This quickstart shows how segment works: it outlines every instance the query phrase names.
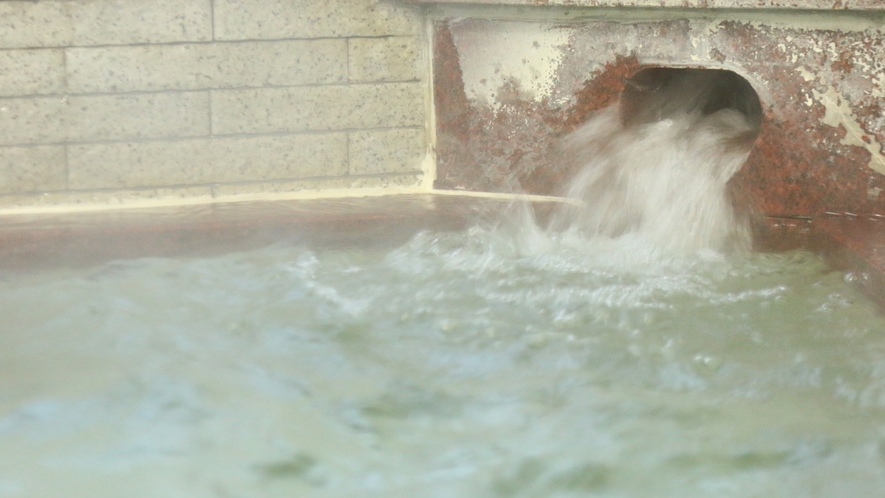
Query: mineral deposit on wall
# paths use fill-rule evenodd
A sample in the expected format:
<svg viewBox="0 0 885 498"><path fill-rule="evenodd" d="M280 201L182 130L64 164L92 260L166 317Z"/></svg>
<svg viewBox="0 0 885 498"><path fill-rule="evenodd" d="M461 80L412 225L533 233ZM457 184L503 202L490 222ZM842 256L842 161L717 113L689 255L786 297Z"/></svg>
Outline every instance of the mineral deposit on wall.
<svg viewBox="0 0 885 498"><path fill-rule="evenodd" d="M625 79L644 66L694 67L728 69L745 77L756 88L765 109L762 131L747 165L731 182L737 201L756 211L772 215L801 216L826 212L885 213L885 120L882 109L885 98L885 24L876 17L828 18L806 15L765 20L736 15L732 18L708 19L526 21L522 20L440 19L434 23L434 98L436 107L438 164L437 188L558 194L573 172L556 160L556 141L584 121L595 111L618 101Z"/></svg>

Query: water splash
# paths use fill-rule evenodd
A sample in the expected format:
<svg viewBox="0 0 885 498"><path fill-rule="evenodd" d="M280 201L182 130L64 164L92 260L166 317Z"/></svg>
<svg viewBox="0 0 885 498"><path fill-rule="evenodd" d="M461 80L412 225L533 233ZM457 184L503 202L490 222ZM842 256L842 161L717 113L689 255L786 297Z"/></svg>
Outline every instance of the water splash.
<svg viewBox="0 0 885 498"><path fill-rule="evenodd" d="M812 253L734 255L713 260L659 251L633 232L614 238L519 232L519 217L511 225L475 226L463 231L423 231L399 249L387 250L357 240L352 246L315 248L287 244L206 258L144 259L52 275L21 275L0 284L0 308L5 332L0 339L0 496L116 496L111 489L133 489L131 496L421 496L432 487L434 496L577 496L696 497L727 496L716 489L739 489L743 496L874 496L885 487L885 342L883 317Z"/></svg>
<svg viewBox="0 0 885 498"><path fill-rule="evenodd" d="M684 252L704 250L725 251L748 248L750 239L747 225L736 214L726 190L727 183L748 158L759 127L759 113L724 100L715 87L722 75L700 76L692 71L668 81L666 87L601 111L562 141L559 152L566 166L580 171L571 181L566 196L584 201L582 206L567 205L554 216L550 226L557 231L573 228L591 236L617 237L629 233L639 233L652 244L663 249ZM696 83L695 93L689 93Z"/></svg>

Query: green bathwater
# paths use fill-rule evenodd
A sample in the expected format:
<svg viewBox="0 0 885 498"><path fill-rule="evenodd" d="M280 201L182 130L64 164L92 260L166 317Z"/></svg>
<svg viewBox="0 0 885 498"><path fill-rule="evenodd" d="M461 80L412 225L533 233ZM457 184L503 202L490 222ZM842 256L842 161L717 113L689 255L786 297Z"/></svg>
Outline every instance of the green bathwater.
<svg viewBox="0 0 885 498"><path fill-rule="evenodd" d="M209 258L125 260L83 270L61 270L0 277L0 497L580 497L885 497L885 318L838 273L809 253L674 256L656 253L639 239L518 238L497 230L474 229L459 233L422 233L399 249L313 248L291 244Z"/></svg>

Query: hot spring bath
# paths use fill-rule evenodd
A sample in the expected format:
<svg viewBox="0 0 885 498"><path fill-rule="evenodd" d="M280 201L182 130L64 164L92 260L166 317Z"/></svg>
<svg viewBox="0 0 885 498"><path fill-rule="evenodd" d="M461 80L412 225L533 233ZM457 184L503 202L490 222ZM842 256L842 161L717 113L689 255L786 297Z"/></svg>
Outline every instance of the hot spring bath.
<svg viewBox="0 0 885 498"><path fill-rule="evenodd" d="M192 229L156 234L148 230L124 252L106 250L133 238L130 231L76 243L84 259L97 250L112 254L83 263L15 269L10 261L26 261L28 250L5 253L0 288L0 496L264 497L277 496L511 496L712 497L881 496L885 477L885 318L850 283L811 253L680 256L655 251L638 236L586 237L565 233L551 237L490 218L464 225L430 216L411 228L399 217L386 215L357 222L270 227L261 244L212 250L189 248L183 256L162 255ZM435 199L446 210L470 211L463 200Z"/></svg>

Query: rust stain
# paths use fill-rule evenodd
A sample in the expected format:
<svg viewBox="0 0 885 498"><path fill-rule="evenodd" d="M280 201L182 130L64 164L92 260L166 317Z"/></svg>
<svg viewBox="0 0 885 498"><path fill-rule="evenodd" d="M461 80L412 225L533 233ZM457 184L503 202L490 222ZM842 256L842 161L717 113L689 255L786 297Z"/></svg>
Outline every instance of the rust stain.
<svg viewBox="0 0 885 498"><path fill-rule="evenodd" d="M754 213L781 216L814 216L829 212L885 215L885 176L871 169L871 143L885 144L885 119L882 112L885 75L879 56L885 49L885 35L879 33L785 28L729 21L708 32L703 51L679 39L678 30L684 27L667 21L649 22L636 27L620 23L586 24L576 20L572 26L589 34L574 43L592 42L592 50L572 50L558 71L578 76L589 61L580 58L603 50L608 62L601 70L588 74L583 81L558 81L559 90L572 94L566 105L524 98L517 81L508 81L498 92L498 110L470 102L465 94L458 52L447 24L439 21L435 31L434 78L440 164L437 187L558 194L574 173L557 158L556 141L588 119L597 110L616 103L624 87L624 80L639 70L649 53L657 65L693 66L727 64L766 88L765 116L758 140L746 166L730 181L730 193L740 209ZM854 136L842 125L827 124L828 104L817 97L826 94L837 95L850 110ZM639 34L658 30L671 34L650 39ZM638 44L624 44L624 37L639 37ZM667 41L673 49L666 60Z"/></svg>
<svg viewBox="0 0 885 498"><path fill-rule="evenodd" d="M460 66L459 55L454 43L451 32L447 23L438 23L435 27L433 46L433 90L435 107L437 132L436 141L438 163L435 187L442 189L466 188L469 179L463 177L465 170L475 164L475 160L463 145L470 140L470 117L472 110L464 90L463 77Z"/></svg>
<svg viewBox="0 0 885 498"><path fill-rule="evenodd" d="M589 119L594 112L617 103L624 89L626 80L640 69L641 65L634 53L626 55L620 55L612 62L605 65L604 69L592 75L575 94L576 103L562 114L564 131L570 132Z"/></svg>
<svg viewBox="0 0 885 498"><path fill-rule="evenodd" d="M605 65L603 69L591 74L574 96L574 104L547 118L556 132L556 136L551 138L556 140L573 131L586 121L596 112L617 103L624 89L626 79L636 73L641 66L634 54L617 57L614 61ZM567 187L569 180L577 174L578 164L563 157L555 147L556 143L548 143L547 152L538 164L524 172L521 182L522 188L529 192L545 195L562 195Z"/></svg>
<svg viewBox="0 0 885 498"><path fill-rule="evenodd" d="M731 60L744 62L748 73L767 84L771 97L770 107L754 150L745 166L731 181L731 191L753 212L777 216L818 216L828 212L863 214L884 214L885 208L880 192L885 191L885 176L870 169L871 153L865 147L843 144L847 130L842 126L831 126L825 123L826 105L814 97L827 92L828 87L834 87L849 104L868 144L873 136L881 143L884 137L874 121L881 118L881 102L870 96L869 75L860 76L861 68L853 61L865 51L871 57L879 50L882 40L872 40L866 33L849 33L827 30L806 34L739 23L722 23L719 38L713 41ZM812 80L808 79L809 70L814 71Z"/></svg>
<svg viewBox="0 0 885 498"><path fill-rule="evenodd" d="M635 56L618 57L602 69L589 75L567 107L556 107L547 100L535 101L522 98L518 81L507 81L497 92L498 109L471 105L465 93L459 56L448 23L440 22L435 27L434 50L434 94L437 124L437 152L438 156L436 188L512 192L552 195L561 194L565 184L576 172L569 169L567 161L558 161L555 147L558 139L586 121L593 112L616 103L624 85L624 80L640 67Z"/></svg>

